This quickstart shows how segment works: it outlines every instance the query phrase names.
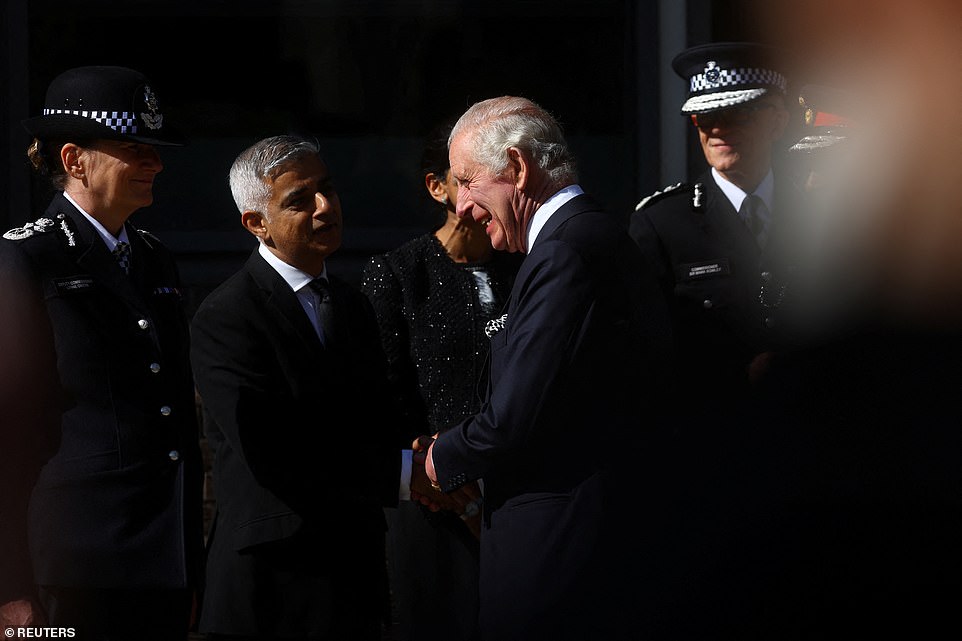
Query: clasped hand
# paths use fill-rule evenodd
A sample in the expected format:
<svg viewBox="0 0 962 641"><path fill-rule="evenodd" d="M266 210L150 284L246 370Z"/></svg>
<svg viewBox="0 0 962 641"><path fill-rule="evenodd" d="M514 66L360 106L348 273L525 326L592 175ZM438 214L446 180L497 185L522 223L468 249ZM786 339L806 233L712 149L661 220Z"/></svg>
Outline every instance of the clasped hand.
<svg viewBox="0 0 962 641"><path fill-rule="evenodd" d="M478 503L481 498L480 487L476 481L462 486L455 490L445 493L433 484L426 467L428 451L435 438L427 436L420 436L411 444L414 452L411 485L411 498L418 501L432 511L448 510L460 515L465 515L466 511L476 512Z"/></svg>

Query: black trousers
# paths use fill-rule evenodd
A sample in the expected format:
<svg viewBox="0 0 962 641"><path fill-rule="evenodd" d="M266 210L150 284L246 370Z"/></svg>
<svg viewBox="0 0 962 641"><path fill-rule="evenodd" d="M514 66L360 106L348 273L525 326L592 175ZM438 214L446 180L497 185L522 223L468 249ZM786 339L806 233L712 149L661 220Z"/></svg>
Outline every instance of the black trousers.
<svg viewBox="0 0 962 641"><path fill-rule="evenodd" d="M191 621L192 593L188 590L147 590L67 588L56 586L41 586L40 601L46 613L49 627L74 629L74 641L186 641Z"/></svg>

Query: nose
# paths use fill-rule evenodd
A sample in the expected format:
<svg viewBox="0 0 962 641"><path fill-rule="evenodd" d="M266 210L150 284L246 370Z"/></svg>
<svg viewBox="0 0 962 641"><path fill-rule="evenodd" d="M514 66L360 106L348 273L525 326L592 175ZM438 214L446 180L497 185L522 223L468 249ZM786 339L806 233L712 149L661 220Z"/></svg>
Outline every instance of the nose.
<svg viewBox="0 0 962 641"><path fill-rule="evenodd" d="M472 201L467 198L459 197L455 205L455 213L459 218L463 218L466 216L470 216L470 212L473 205Z"/></svg>
<svg viewBox="0 0 962 641"><path fill-rule="evenodd" d="M330 200L324 193L320 192L315 192L315 201L316 213L324 213L331 209L331 205Z"/></svg>

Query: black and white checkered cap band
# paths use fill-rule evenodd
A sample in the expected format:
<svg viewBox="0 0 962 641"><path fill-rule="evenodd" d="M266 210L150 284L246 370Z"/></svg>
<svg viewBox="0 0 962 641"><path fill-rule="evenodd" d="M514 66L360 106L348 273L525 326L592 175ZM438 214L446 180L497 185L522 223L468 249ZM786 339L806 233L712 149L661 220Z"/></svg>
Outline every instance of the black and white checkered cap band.
<svg viewBox="0 0 962 641"><path fill-rule="evenodd" d="M61 114L74 115L90 118L118 132L128 134L137 134L136 116L128 112L106 111L98 111L55 109L44 108L43 114L46 115L57 115Z"/></svg>
<svg viewBox="0 0 962 641"><path fill-rule="evenodd" d="M722 87L732 88L765 85L777 87L784 92L787 90L787 82L783 75L775 71L762 68L744 68L728 69L714 68L710 70L713 76L718 75L712 82L707 77L709 70L692 77L690 81L690 93L697 93Z"/></svg>

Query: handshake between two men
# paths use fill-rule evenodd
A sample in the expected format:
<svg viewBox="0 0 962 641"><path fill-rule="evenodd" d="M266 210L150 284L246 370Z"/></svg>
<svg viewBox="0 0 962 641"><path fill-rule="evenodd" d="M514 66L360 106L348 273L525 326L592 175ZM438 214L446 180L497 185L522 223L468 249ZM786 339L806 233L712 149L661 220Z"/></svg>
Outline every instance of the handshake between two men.
<svg viewBox="0 0 962 641"><path fill-rule="evenodd" d="M426 468L428 449L435 439L430 436L420 436L412 442L413 460L410 488L412 500L419 502L432 512L449 511L457 514L476 538L480 538L481 512L482 495L479 483L474 481L448 493L441 491L440 486L430 477Z"/></svg>

